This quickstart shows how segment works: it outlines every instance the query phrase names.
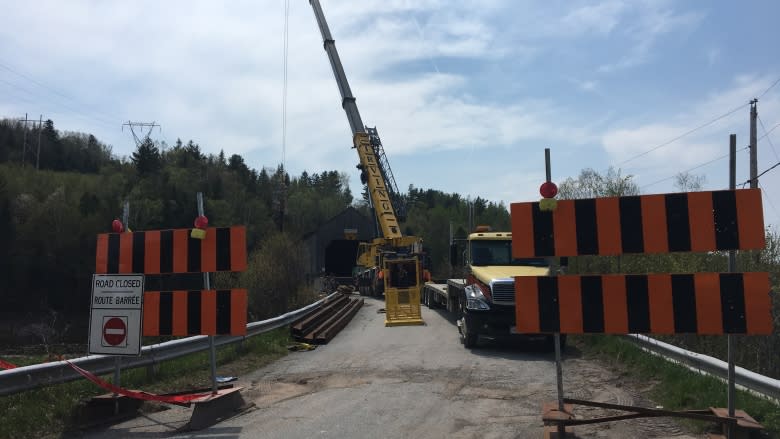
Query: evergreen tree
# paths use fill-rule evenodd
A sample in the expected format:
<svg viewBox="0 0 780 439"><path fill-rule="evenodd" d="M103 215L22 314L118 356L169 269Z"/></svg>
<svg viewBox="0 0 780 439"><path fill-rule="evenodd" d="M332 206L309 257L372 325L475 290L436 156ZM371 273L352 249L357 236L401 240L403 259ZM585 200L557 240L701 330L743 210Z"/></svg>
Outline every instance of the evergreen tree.
<svg viewBox="0 0 780 439"><path fill-rule="evenodd" d="M132 155L131 159L136 168L137 173L141 176L145 176L155 174L158 172L161 166L161 158L159 150L152 140L147 136Z"/></svg>

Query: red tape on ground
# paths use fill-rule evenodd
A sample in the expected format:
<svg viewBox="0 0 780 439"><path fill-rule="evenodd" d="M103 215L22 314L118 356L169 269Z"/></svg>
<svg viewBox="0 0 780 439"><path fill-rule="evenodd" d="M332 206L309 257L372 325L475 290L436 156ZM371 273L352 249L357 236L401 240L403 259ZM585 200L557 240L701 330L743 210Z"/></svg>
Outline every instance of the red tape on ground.
<svg viewBox="0 0 780 439"><path fill-rule="evenodd" d="M13 364L7 362L1 359L0 360L0 368L5 369L12 369L17 368L17 366Z"/></svg>
<svg viewBox="0 0 780 439"><path fill-rule="evenodd" d="M63 360L72 368L87 379L99 386L113 393L136 399L161 402L182 405L187 405L193 400L211 395L211 393L201 393L195 394L173 395L168 396L151 394L146 392L134 391L128 390L114 385L105 381L88 371L66 360Z"/></svg>

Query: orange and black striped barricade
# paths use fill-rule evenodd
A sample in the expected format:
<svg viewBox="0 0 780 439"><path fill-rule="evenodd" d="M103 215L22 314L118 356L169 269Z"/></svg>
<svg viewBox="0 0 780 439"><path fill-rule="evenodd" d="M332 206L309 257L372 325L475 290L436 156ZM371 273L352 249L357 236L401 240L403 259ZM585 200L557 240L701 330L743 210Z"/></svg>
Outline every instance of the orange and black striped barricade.
<svg viewBox="0 0 780 439"><path fill-rule="evenodd" d="M141 273L147 275L157 275L216 272L222 271L239 272L247 269L246 230L244 226L208 228L204 239L197 239L190 236L191 229L160 230L99 234L97 238L96 261L96 274L110 274ZM144 295L142 331L142 336L237 335L246 335L247 290L243 289L216 290L146 291Z"/></svg>
<svg viewBox="0 0 780 439"><path fill-rule="evenodd" d="M190 229L160 230L125 233L107 233L98 235L96 257L96 274L116 274L133 273L156 274L213 272L226 271L237 272L244 271L247 266L246 239L246 228L242 226L209 228L203 240L190 237Z"/></svg>
<svg viewBox="0 0 780 439"><path fill-rule="evenodd" d="M539 210L539 202L511 203L511 212L513 246L512 251L515 258L592 255L649 254L676 252L700 252L724 250L751 250L764 248L765 241L762 204L760 189L732 190L570 200L558 200L556 209L550 212Z"/></svg>
<svg viewBox="0 0 780 439"><path fill-rule="evenodd" d="M247 289L234 289L230 290L159 291L147 291L144 296L143 336L160 336L221 335L246 335L247 313Z"/></svg>
<svg viewBox="0 0 780 439"><path fill-rule="evenodd" d="M685 274L611 275L521 276L515 278L516 300L516 328L521 333L559 333L576 334L591 333L622 334L635 333L676 334L687 333L717 335L730 334L768 335L772 333L771 297L768 273L752 273L701 273Z"/></svg>
<svg viewBox="0 0 780 439"><path fill-rule="evenodd" d="M639 333L662 334L741 334L768 335L773 333L771 293L768 273L693 273L689 274L641 274L534 276L515 278L516 329L521 333L556 333L573 334L594 333L617 334ZM657 254L677 252L700 252L762 249L765 245L762 199L760 189L744 189L700 192L569 200L560 200L553 211L540 209L540 202L511 203L512 239L513 258L572 257L590 255ZM542 419L560 426L639 417L639 413L595 420L576 421L555 417L561 414L547 410ZM691 417L690 413L677 415Z"/></svg>

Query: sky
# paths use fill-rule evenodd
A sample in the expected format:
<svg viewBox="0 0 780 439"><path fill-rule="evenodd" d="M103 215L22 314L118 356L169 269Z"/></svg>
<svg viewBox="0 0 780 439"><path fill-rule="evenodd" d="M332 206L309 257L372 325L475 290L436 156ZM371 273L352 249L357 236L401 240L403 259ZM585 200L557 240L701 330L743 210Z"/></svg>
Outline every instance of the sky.
<svg viewBox="0 0 780 439"><path fill-rule="evenodd" d="M729 134L737 134L737 185L748 179L749 101L758 97L758 171L762 172L780 161L780 61L778 54L780 3L774 0L689 2L628 0L582 1L320 0L364 123L377 127L399 189L405 191L410 185L505 203L539 200L538 188L544 179L544 147L551 148L553 181L560 182L588 167L604 173L611 165L633 178L644 194L675 192L674 175L687 171L704 179L704 190L727 189ZM128 156L136 147L125 122L156 122L151 138L171 145L178 139L196 141L206 153L242 154L249 166L258 169L283 163L292 175L335 170L347 173L354 196L361 192L356 153L351 148L351 133L312 9L306 0L119 2L41 0L34 5L0 0L0 118L51 118L59 130L93 133L119 156ZM766 223L780 228L780 166L761 177ZM283 106L286 15L288 29L286 113Z"/></svg>

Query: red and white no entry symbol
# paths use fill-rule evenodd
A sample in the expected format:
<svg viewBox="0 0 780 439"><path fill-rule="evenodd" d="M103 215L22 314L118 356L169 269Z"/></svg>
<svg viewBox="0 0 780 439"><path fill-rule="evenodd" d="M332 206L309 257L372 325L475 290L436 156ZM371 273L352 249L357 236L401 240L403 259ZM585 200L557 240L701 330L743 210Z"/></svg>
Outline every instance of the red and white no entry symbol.
<svg viewBox="0 0 780 439"><path fill-rule="evenodd" d="M103 339L108 345L115 346L122 344L126 342L127 330L126 317L106 317L103 326Z"/></svg>

